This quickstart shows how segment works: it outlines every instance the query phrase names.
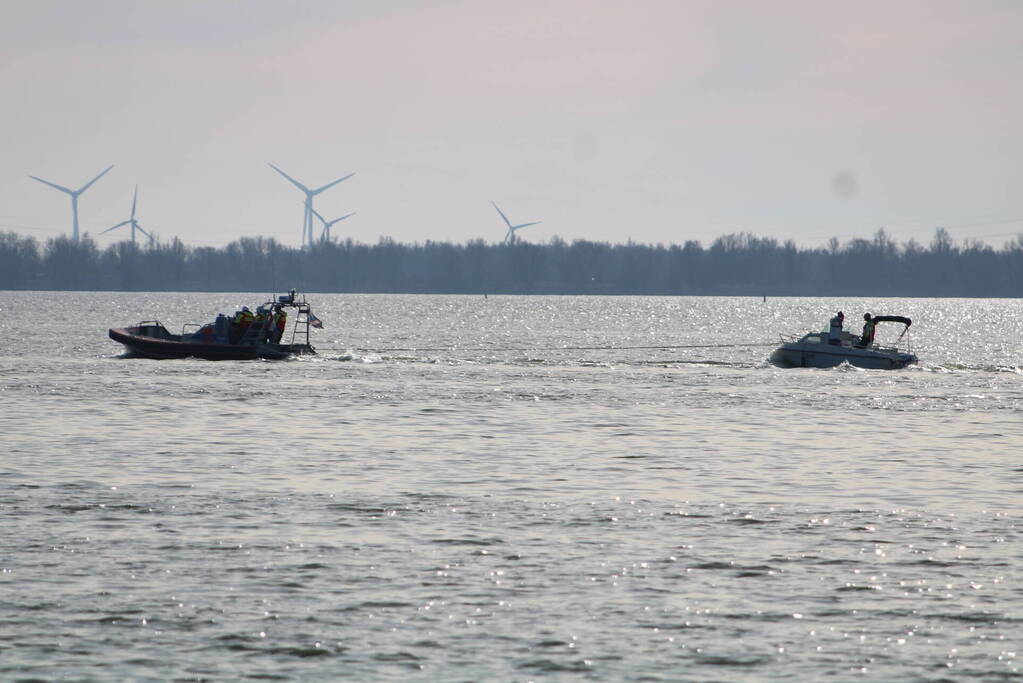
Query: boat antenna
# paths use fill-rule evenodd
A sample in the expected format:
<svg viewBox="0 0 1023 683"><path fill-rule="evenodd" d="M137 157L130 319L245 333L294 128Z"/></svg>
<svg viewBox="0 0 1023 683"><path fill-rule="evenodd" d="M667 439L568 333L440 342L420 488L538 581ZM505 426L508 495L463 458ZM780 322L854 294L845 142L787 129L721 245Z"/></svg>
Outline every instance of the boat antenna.
<svg viewBox="0 0 1023 683"><path fill-rule="evenodd" d="M272 297L275 302L276 300L276 287L275 264L275 258L276 252L275 245L271 244L270 253L271 287L272 285Z"/></svg>

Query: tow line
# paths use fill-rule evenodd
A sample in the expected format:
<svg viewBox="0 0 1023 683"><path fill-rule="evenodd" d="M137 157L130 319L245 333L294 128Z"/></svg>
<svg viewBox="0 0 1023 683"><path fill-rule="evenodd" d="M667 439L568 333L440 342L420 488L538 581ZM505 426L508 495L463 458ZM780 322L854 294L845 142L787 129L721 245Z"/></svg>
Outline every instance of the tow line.
<svg viewBox="0 0 1023 683"><path fill-rule="evenodd" d="M488 352L528 352L551 351L586 350L657 350L725 348L739 348L777 346L777 342L751 342L747 343L676 345L609 346L574 346L552 347L499 347L495 348L485 347L419 347L397 348L356 348L351 350L363 352L387 353L400 352L437 352L441 351L452 352L465 351ZM317 348L333 350L348 350L347 348L322 346Z"/></svg>

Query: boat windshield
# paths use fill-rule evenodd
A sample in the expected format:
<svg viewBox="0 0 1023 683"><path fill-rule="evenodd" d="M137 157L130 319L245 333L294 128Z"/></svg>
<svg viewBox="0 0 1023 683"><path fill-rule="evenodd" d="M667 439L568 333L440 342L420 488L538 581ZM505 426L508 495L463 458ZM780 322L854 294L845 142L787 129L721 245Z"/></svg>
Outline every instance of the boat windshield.
<svg viewBox="0 0 1023 683"><path fill-rule="evenodd" d="M814 344L818 344L822 343L821 334L819 333L811 333L804 336L800 341L801 343Z"/></svg>

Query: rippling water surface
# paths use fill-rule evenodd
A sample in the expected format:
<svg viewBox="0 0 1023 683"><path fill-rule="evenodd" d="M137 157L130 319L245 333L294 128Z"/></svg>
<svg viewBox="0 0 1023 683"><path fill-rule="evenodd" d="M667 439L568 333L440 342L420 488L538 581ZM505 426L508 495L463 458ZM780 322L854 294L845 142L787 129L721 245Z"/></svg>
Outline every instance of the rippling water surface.
<svg viewBox="0 0 1023 683"><path fill-rule="evenodd" d="M0 515L0 679L486 679L857 680L995 680L1019 677L1023 604L1020 500L1023 495L1023 302L1019 300L603 297L311 296L326 329L313 335L321 354L284 363L125 360L105 329L158 317L171 329L262 299L260 295L0 292L0 332L7 341L0 359ZM919 366L901 371L778 369L764 362L779 334L821 329L839 307L854 321L865 312L908 315Z"/></svg>

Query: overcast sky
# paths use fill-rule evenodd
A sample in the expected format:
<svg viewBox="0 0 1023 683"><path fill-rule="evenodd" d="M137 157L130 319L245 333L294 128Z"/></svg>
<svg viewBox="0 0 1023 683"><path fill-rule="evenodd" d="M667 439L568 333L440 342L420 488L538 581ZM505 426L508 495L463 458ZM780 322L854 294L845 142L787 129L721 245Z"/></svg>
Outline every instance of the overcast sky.
<svg viewBox="0 0 1023 683"><path fill-rule="evenodd" d="M116 167L80 198L81 230L94 234L128 217L133 186L139 185L138 220L160 237L218 246L242 236L266 235L296 246L301 241L302 194L267 166L272 162L307 185L318 186L353 172L357 175L316 197L316 208L327 218L358 212L334 228L335 235L373 242L386 235L400 241L502 239L505 228L489 201L496 201L513 222L543 221L518 233L533 242L552 238L675 243L744 231L810 245L872 234L881 226L897 239L929 242L935 226L947 226L956 240L976 236L998 247L1023 229L1023 3L1012 0L811 2L527 0L420 1L176 0L0 0L0 228L43 239L70 231L70 198L27 177L28 173L77 188L112 163ZM117 232L97 237L101 246L117 239Z"/></svg>

